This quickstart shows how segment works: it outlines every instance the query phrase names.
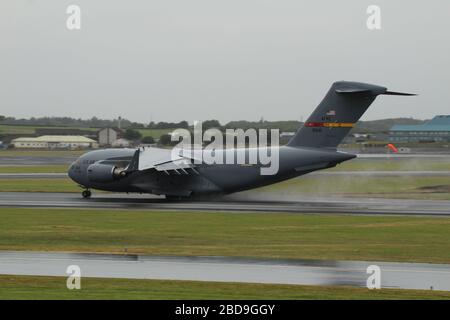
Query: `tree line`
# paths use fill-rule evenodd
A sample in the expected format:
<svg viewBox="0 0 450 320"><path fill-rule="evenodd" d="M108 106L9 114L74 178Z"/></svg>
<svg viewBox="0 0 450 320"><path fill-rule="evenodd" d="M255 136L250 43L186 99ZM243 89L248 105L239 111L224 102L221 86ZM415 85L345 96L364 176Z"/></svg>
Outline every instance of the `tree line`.
<svg viewBox="0 0 450 320"><path fill-rule="evenodd" d="M120 127L123 129L131 128L132 129L172 129L181 128L188 129L192 126L185 120L178 122L151 122L147 124L143 123L135 122L123 118L110 120L93 117L90 119L86 119L66 117L32 117L27 119L21 118L8 117L0 115L0 124L9 125L38 126L63 127L99 128L110 127ZM301 123L298 121L266 121L262 120L258 121L232 121L222 125L218 120L212 119L203 121L203 129L215 128L224 129L233 129L240 128L245 130L250 128L259 129L280 129L280 131L295 131Z"/></svg>
<svg viewBox="0 0 450 320"><path fill-rule="evenodd" d="M26 119L17 119L13 117L7 117L0 114L0 124L8 125L41 126L48 126L90 128L119 127L119 121L121 128L125 130L125 138L135 141L145 139L150 143L152 137L142 137L141 133L135 129L175 129L179 128L192 129L192 126L185 120L178 122L151 122L147 124L135 122L121 118L111 120L101 119L94 117L90 119L77 119L69 117L33 117ZM282 132L296 132L298 128L302 125L302 122L293 120L283 121L268 121L261 119L258 121L248 121L244 120L238 121L231 121L222 125L218 120L213 119L204 121L202 124L204 130L212 128L217 128L221 130L232 129L241 129L246 130L250 128L257 129L278 129ZM399 118L395 119L385 119L369 121L359 121L351 132L361 132L365 133L370 132L387 132L393 124L416 124L423 123L426 121L410 118ZM161 137L163 141L167 140L169 136L165 135Z"/></svg>

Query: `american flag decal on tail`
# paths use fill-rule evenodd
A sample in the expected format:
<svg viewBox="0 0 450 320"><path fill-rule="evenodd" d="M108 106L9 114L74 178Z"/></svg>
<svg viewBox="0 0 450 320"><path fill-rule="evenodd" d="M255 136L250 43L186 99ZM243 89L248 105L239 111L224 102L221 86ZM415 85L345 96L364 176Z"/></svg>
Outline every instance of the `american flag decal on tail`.
<svg viewBox="0 0 450 320"><path fill-rule="evenodd" d="M354 123L350 123L334 122L305 122L304 126L307 127L319 127L338 128L344 127L348 128L352 128L354 125Z"/></svg>

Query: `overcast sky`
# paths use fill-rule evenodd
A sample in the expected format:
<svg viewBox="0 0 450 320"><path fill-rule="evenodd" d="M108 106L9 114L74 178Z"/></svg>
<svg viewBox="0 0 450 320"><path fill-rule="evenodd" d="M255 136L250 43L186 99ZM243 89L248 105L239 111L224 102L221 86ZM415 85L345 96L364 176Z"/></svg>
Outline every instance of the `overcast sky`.
<svg viewBox="0 0 450 320"><path fill-rule="evenodd" d="M450 0L416 1L346 0L340 1L254 0L5 0L0 2L0 114L17 117L56 116L115 118L120 116L139 122L218 119L222 122L244 119L290 120L307 118L333 82L339 80L363 81L386 86L391 90L420 93L418 97L379 97L362 120L398 117L430 118L436 114L450 114ZM71 4L80 5L82 12L82 29L70 32L66 27L66 7ZM366 9L371 3L381 6L382 30L371 31L366 28Z"/></svg>

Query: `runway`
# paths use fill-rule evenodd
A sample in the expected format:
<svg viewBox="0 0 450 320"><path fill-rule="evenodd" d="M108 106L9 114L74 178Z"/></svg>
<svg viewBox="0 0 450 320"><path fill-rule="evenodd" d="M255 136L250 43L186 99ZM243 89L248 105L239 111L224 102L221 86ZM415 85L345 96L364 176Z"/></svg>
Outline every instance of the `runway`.
<svg viewBox="0 0 450 320"><path fill-rule="evenodd" d="M326 196L320 197L294 197L281 197L268 194L249 193L226 196L213 201L192 201L168 202L164 198L150 195L101 193L94 193L91 199L83 199L79 193L66 193L0 192L0 207L61 208L93 208L116 209L162 210L191 211L252 212L278 212L324 214L391 215L450 216L450 201L442 200L411 200L367 198L335 198Z"/></svg>
<svg viewBox="0 0 450 320"><path fill-rule="evenodd" d="M450 265L437 264L348 261L324 261L244 259L220 257L175 257L131 255L84 254L33 252L0 252L0 274L13 275L57 276L67 277L66 271L68 266L75 265L80 267L82 277L150 279L260 283L308 285L345 285L364 287L368 278L367 267L373 265L379 266L381 273L381 288L392 288L434 290L450 291Z"/></svg>

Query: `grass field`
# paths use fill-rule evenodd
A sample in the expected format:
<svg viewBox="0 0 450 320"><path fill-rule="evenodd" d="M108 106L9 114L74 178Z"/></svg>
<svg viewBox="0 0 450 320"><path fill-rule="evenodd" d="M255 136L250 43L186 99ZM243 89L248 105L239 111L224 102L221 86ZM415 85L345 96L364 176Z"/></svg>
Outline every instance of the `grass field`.
<svg viewBox="0 0 450 320"><path fill-rule="evenodd" d="M67 290L66 285L66 278L60 277L12 276L0 275L0 299L41 299L126 299L171 299L175 300L194 299L338 299L450 299L450 293L439 291L403 290L393 289L371 290L361 288L285 285L255 284L210 282L150 280L116 279L82 278L80 290Z"/></svg>
<svg viewBox="0 0 450 320"><path fill-rule="evenodd" d="M0 192L81 192L81 188L75 183L68 178L44 179L5 179L1 178L0 181Z"/></svg>
<svg viewBox="0 0 450 320"><path fill-rule="evenodd" d="M450 218L398 217L356 216L335 215L331 216L276 213L231 213L165 212L121 210L40 209L39 209L0 208L0 250L74 251L79 252L133 253L159 255L174 255L189 256L194 255L302 259L400 261L442 263L450 263Z"/></svg>
<svg viewBox="0 0 450 320"><path fill-rule="evenodd" d="M36 129L80 129L85 130L96 131L99 129L97 128L80 127L62 126L48 126L16 125L9 125L1 124L0 127L0 134L4 133L5 134L34 134Z"/></svg>
<svg viewBox="0 0 450 320"><path fill-rule="evenodd" d="M37 129L79 129L92 131L94 132L98 130L98 128L81 127L71 126L52 126L20 125L13 125L1 124L0 127L0 133L13 134L20 134L35 133L36 128Z"/></svg>
<svg viewBox="0 0 450 320"><path fill-rule="evenodd" d="M5 125L0 125L0 134L34 134L36 129L43 129L47 128L56 129L76 129L89 130L94 132L99 130L99 128L75 127L61 127L55 126L57 127L47 126L35 126ZM151 136L157 139L163 134L167 134L175 129L136 129L141 133L143 137L147 136Z"/></svg>
<svg viewBox="0 0 450 320"><path fill-rule="evenodd" d="M354 159L340 164L336 167L328 170L331 171L450 171L450 155L448 160L440 158L439 159L423 158L400 158L370 159Z"/></svg>
<svg viewBox="0 0 450 320"><path fill-rule="evenodd" d="M69 165L42 165L40 166L0 166L0 173L67 173Z"/></svg>
<svg viewBox="0 0 450 320"><path fill-rule="evenodd" d="M137 129L142 135L144 137L148 136L152 136L155 139L159 139L163 134L167 134L173 131L175 129Z"/></svg>
<svg viewBox="0 0 450 320"><path fill-rule="evenodd" d="M22 157L20 156L27 157L78 157L83 154L87 152L86 150L26 150L10 149L8 150L0 150L0 157ZM17 163L21 165L21 163Z"/></svg>

